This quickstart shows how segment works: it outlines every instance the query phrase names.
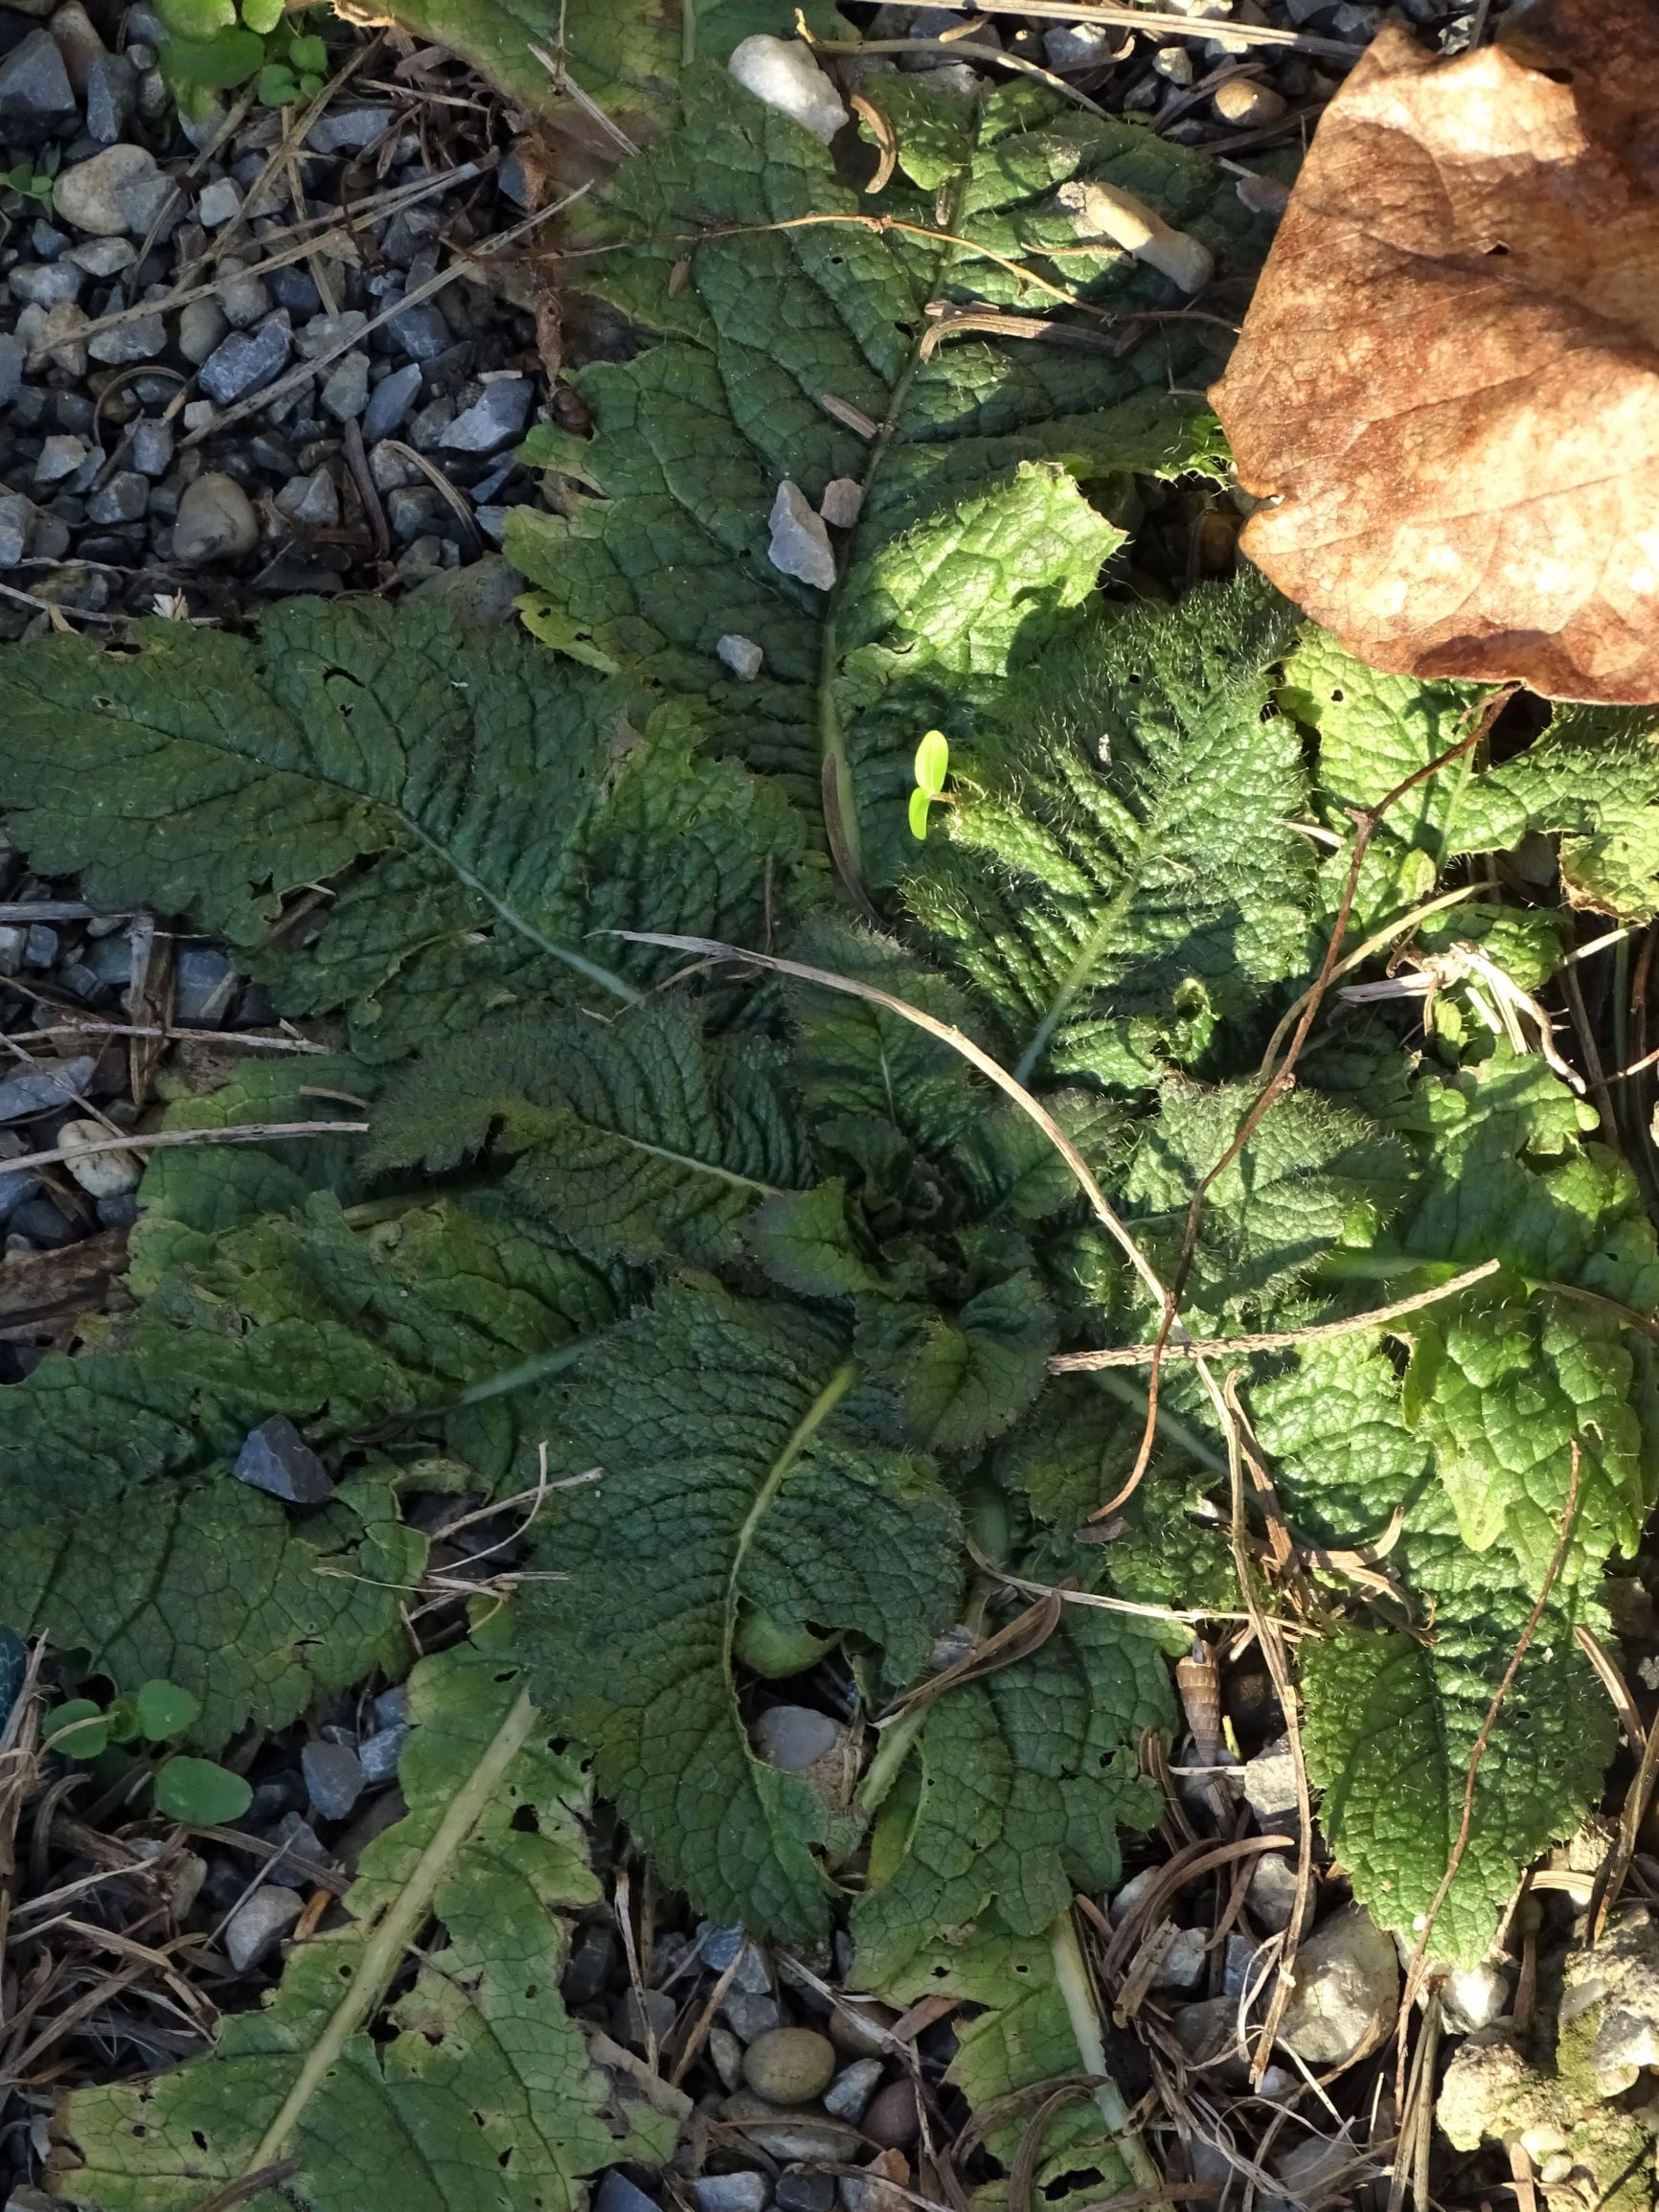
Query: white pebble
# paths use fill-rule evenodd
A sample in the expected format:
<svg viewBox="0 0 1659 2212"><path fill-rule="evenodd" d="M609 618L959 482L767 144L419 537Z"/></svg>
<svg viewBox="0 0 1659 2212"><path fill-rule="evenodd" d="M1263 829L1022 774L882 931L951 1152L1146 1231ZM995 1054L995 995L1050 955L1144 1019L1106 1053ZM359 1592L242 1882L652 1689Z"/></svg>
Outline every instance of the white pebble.
<svg viewBox="0 0 1659 2212"><path fill-rule="evenodd" d="M101 1124L89 1119L72 1119L59 1127L58 1143L69 1155L64 1163L74 1180L95 1199L127 1195L137 1187L143 1171L137 1155L125 1151L84 1152L81 1147L107 1142L109 1133Z"/></svg>
<svg viewBox="0 0 1659 2212"><path fill-rule="evenodd" d="M1184 46L1170 44L1158 49L1153 57L1153 65L1158 74L1178 87L1190 86L1193 80L1193 66L1191 55Z"/></svg>
<svg viewBox="0 0 1659 2212"><path fill-rule="evenodd" d="M751 682L758 676L763 664L763 650L756 642L739 633L725 633L717 640L716 648L716 656L740 681Z"/></svg>
<svg viewBox="0 0 1659 2212"><path fill-rule="evenodd" d="M732 53L728 66L737 80L762 102L789 116L827 146L851 118L837 91L804 42L757 34L741 40Z"/></svg>
<svg viewBox="0 0 1659 2212"><path fill-rule="evenodd" d="M832 588L836 580L835 561L825 523L794 483L786 479L779 485L770 517L769 559L782 573L795 577L822 592Z"/></svg>
<svg viewBox="0 0 1659 2212"><path fill-rule="evenodd" d="M820 514L827 525L839 528L850 528L857 522L864 499L864 489L856 480L846 477L832 479L827 486L820 507Z"/></svg>

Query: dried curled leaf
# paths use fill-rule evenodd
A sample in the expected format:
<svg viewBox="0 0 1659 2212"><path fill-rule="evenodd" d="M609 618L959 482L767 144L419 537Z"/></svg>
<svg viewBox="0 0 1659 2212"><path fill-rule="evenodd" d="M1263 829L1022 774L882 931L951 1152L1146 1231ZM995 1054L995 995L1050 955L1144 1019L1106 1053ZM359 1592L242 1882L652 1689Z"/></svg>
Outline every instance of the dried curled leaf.
<svg viewBox="0 0 1659 2212"><path fill-rule="evenodd" d="M1390 672L1480 679L1520 678L1544 695L1614 704L1659 698L1659 145L1634 103L1659 69L1659 17L1645 0L1537 0L1495 46L1438 63L1396 22L1387 26L1331 103L1293 195L1229 370L1211 396L1232 441L1241 482L1276 503L1252 517L1241 542L1252 559L1362 659Z"/></svg>

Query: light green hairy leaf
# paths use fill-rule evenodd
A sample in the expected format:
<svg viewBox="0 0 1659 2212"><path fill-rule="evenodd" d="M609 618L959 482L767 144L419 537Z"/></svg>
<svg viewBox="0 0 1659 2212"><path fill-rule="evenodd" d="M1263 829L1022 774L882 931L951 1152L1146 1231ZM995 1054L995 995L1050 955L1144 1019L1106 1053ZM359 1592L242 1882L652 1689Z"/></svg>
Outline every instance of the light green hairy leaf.
<svg viewBox="0 0 1659 2212"><path fill-rule="evenodd" d="M366 1847L345 1903L346 1925L298 1944L262 2007L223 2019L212 2053L158 2077L76 2092L58 2112L55 2180L95 2212L178 2212L276 2161L297 2161L292 2178L247 2198L256 2212L279 2212L292 2191L317 2212L357 2212L396 2178L401 2201L437 2212L577 2212L584 2175L622 2156L668 2156L674 2126L636 2100L618 2101L558 1999L566 1911L600 1897L582 1847L586 1781L575 1757L553 1749L515 1667L492 1652L466 1645L419 1666L410 1679L414 1733L399 1764L407 1815Z"/></svg>
<svg viewBox="0 0 1659 2212"><path fill-rule="evenodd" d="M1142 1623L1091 1608L1066 1607L1056 1631L1032 1655L940 1696L925 1709L916 1745L911 1788L895 1790L873 1858L893 1869L856 1899L852 1913L861 1970L881 1983L913 1972L912 1962L933 1934L990 1916L989 1925L1031 1939L1069 1908L1074 1889L1111 1889L1120 1875L1117 1825L1148 1826L1156 1817L1155 1799L1137 1773L1134 1745L1142 1729L1171 1724L1170 1680L1157 1644Z"/></svg>
<svg viewBox="0 0 1659 2212"><path fill-rule="evenodd" d="M1296 732L1269 709L1273 663L1290 639L1290 610L1258 581L1192 594L1174 613L1149 610L1104 619L1006 692L975 745L955 752L957 804L946 814L949 842L919 868L905 891L914 913L944 942L1003 1021L1019 1075L1083 1073L1112 1084L1152 1081L1160 1057L1208 1040L1215 1018L1246 1007L1297 963L1306 942L1310 863L1289 824L1307 801Z"/></svg>

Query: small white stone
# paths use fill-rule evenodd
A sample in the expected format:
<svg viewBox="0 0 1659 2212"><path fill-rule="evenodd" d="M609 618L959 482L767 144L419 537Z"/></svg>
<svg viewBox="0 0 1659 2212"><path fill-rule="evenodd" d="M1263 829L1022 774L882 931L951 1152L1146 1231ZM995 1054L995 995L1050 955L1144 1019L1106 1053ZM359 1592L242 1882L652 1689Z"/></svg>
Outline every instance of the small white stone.
<svg viewBox="0 0 1659 2212"><path fill-rule="evenodd" d="M738 633L726 633L717 640L716 648L716 656L741 682L753 681L759 674L763 664L763 650L754 641Z"/></svg>
<svg viewBox="0 0 1659 2212"><path fill-rule="evenodd" d="M1295 1763L1287 1734L1274 1741L1248 1761L1243 1767L1243 1790L1247 1801L1260 1821L1297 1809L1298 1797Z"/></svg>
<svg viewBox="0 0 1659 2212"><path fill-rule="evenodd" d="M805 43L758 34L741 40L732 53L728 66L736 80L761 101L787 115L827 145L851 119L840 96Z"/></svg>
<svg viewBox="0 0 1659 2212"><path fill-rule="evenodd" d="M1203 1980L1207 1963L1205 1931L1199 1928L1177 1928L1153 1974L1150 1986L1154 1991L1193 1992Z"/></svg>
<svg viewBox="0 0 1659 2212"><path fill-rule="evenodd" d="M779 485L770 517L769 558L775 568L822 591L830 591L836 582L835 560L825 523L794 483L786 479Z"/></svg>
<svg viewBox="0 0 1659 2212"><path fill-rule="evenodd" d="M1158 49L1153 57L1153 65L1158 74L1178 87L1189 87L1193 80L1193 66L1191 55L1185 46L1170 44Z"/></svg>
<svg viewBox="0 0 1659 2212"><path fill-rule="evenodd" d="M820 507L821 517L827 525L839 528L851 528L857 522L864 499L864 488L853 478L843 477L832 480L827 485Z"/></svg>
<svg viewBox="0 0 1659 2212"><path fill-rule="evenodd" d="M256 1891L235 1912L225 1929L225 1950L234 1970L241 1973L260 1961L278 1940L300 1918L305 1902L296 1891L282 1885L267 1884Z"/></svg>
<svg viewBox="0 0 1659 2212"><path fill-rule="evenodd" d="M1447 1975L1441 1994L1449 2025L1462 2032L1475 2032L1489 2026L1507 2012L1510 1999L1509 1980L1500 1967L1489 1962L1472 1968L1455 1970Z"/></svg>
<svg viewBox="0 0 1659 2212"><path fill-rule="evenodd" d="M239 214L241 207L240 194L234 181L228 178L220 178L209 184L199 194L196 207L196 218L206 228L216 228L232 220Z"/></svg>
<svg viewBox="0 0 1659 2212"><path fill-rule="evenodd" d="M127 1195L137 1187L143 1171L137 1155L125 1151L86 1152L80 1148L108 1141L109 1132L96 1121L75 1118L62 1124L58 1132L58 1144L69 1154L64 1163L73 1179L95 1199Z"/></svg>

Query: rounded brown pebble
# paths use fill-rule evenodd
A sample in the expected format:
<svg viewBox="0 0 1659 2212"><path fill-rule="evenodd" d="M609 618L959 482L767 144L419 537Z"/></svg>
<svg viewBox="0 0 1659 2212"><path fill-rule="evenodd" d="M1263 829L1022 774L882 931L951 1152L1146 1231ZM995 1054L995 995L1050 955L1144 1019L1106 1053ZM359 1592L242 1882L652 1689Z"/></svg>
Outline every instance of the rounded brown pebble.
<svg viewBox="0 0 1659 2212"><path fill-rule="evenodd" d="M838 2051L856 2057L890 2055L890 2046L882 2037L870 2030L890 2028L899 2017L896 2011L875 1999L862 1996L848 1996L832 2008L827 2026L831 2041Z"/></svg>
<svg viewBox="0 0 1659 2212"><path fill-rule="evenodd" d="M814 2102L830 2085L835 2070L835 2051L828 2038L812 2029L784 2027L767 2031L755 2039L744 2053L744 2076L750 2087L760 2096L775 2105L795 2105Z"/></svg>
<svg viewBox="0 0 1659 2212"><path fill-rule="evenodd" d="M914 2084L903 2078L883 2087L867 2108L862 2124L866 2137L886 2149L905 2149L915 2142L920 2132L920 2118Z"/></svg>

